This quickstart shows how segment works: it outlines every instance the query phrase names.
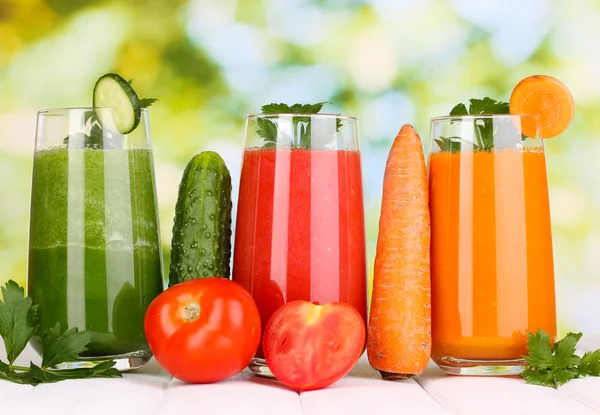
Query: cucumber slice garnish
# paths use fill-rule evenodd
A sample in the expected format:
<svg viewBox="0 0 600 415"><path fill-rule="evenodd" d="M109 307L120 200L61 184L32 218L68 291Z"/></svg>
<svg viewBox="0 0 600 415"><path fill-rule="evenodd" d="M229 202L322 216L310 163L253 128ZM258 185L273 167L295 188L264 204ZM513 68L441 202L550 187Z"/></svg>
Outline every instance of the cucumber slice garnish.
<svg viewBox="0 0 600 415"><path fill-rule="evenodd" d="M93 93L93 106L97 108L102 107L111 109L112 121L105 118L110 114L103 111L96 111L96 114L101 124L105 126L114 124L115 127L120 134L127 134L131 132L138 126L141 116L141 110L140 101L137 95L129 83L119 75L114 73L109 73L99 78L95 85Z"/></svg>

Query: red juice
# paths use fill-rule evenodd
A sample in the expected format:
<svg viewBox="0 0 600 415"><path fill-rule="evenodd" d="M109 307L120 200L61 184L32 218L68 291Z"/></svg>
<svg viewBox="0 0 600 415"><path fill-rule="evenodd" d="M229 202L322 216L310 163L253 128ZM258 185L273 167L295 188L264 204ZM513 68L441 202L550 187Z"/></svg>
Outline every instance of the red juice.
<svg viewBox="0 0 600 415"><path fill-rule="evenodd" d="M271 315L282 305L292 300L305 300L320 304L337 301L350 303L367 322L367 309L365 237L360 152L352 150L320 150L269 148L247 148L244 153L238 205L233 270L233 279L247 289L256 301L261 317L263 331Z"/></svg>

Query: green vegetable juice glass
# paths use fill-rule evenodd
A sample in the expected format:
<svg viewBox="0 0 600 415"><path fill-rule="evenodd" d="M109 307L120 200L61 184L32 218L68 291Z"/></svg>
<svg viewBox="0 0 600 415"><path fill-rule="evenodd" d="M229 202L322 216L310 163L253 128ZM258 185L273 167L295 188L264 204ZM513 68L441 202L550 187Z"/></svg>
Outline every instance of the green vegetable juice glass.
<svg viewBox="0 0 600 415"><path fill-rule="evenodd" d="M103 360L115 360L117 369L124 370L141 366L152 357L144 335L144 314L149 304L163 289L162 264L153 161L148 112L143 108L139 125L131 134L121 135L114 129L113 113L110 109L74 108L45 110L38 113L32 185L28 274L28 292L39 309L39 336L59 323L61 331L74 327L92 334L92 341L80 356L80 361L64 364L61 368L86 367ZM41 346L37 335L31 343L39 353Z"/></svg>

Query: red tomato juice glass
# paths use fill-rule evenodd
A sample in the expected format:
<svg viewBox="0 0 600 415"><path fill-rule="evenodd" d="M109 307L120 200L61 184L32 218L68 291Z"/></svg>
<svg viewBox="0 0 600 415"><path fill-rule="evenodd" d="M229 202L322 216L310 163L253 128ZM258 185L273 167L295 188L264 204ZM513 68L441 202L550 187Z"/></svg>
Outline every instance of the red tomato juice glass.
<svg viewBox="0 0 600 415"><path fill-rule="evenodd" d="M246 124L246 138L240 184L234 248L233 279L247 289L256 301L260 313L263 332L272 314L286 302L303 299L320 305L330 302L344 302L353 306L367 322L366 262L362 180L357 118L326 114L265 114L248 116ZM260 347L249 368L258 375L271 376Z"/></svg>

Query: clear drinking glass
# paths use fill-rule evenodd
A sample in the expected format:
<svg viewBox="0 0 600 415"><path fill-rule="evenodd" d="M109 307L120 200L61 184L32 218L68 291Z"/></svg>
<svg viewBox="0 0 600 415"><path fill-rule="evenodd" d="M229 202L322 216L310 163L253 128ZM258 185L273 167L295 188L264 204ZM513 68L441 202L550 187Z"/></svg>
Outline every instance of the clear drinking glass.
<svg viewBox="0 0 600 415"><path fill-rule="evenodd" d="M512 375L520 373L523 363L522 356L526 354L527 333L541 329L556 338L556 319L552 241L545 154L542 140L537 135L538 117L525 115L459 116L432 119L429 165L431 224L432 328L432 358L446 373L476 375Z"/></svg>
<svg viewBox="0 0 600 415"><path fill-rule="evenodd" d="M147 110L143 109L139 126L129 135L121 135L111 128L112 113L110 109L75 108L38 111L35 151L33 161L28 277L28 293L39 306L39 332L32 343L37 352L41 351L39 336L59 323L61 331L74 327L92 334L92 341L78 361L64 364L60 368L85 367L107 359L117 360L117 369L124 370L141 366L152 357L145 338L143 320L147 306L163 289L162 265L153 159ZM95 113L103 112L104 130L97 121Z"/></svg>
<svg viewBox="0 0 600 415"><path fill-rule="evenodd" d="M234 249L233 278L250 292L258 305L264 330L271 315L282 305L292 300L305 300L320 304L336 301L345 302L354 306L366 323L367 305L365 242L361 165L357 118L324 114L310 115L270 114L247 117L246 139L241 176ZM249 368L257 374L271 376L260 348Z"/></svg>

